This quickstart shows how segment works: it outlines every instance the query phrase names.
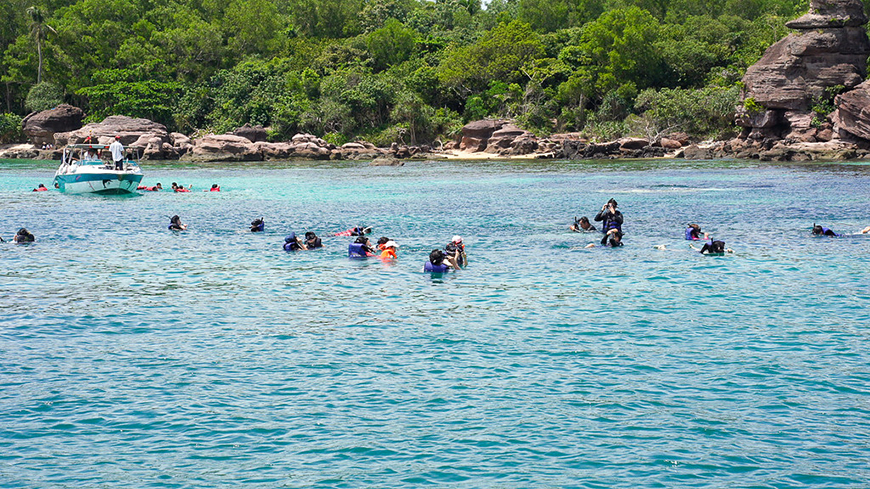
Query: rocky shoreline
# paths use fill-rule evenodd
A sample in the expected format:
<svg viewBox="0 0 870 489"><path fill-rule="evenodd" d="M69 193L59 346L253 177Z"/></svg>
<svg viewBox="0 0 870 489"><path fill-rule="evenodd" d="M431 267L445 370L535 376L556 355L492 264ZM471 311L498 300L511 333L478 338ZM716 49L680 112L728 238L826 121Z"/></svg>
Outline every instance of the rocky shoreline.
<svg viewBox="0 0 870 489"><path fill-rule="evenodd" d="M539 137L506 120L479 120L465 125L458 139L434 146L415 146L396 144L384 149L362 140L337 146L311 134L297 134L287 141L269 141L267 128L247 125L225 134L186 135L168 131L164 125L147 120L114 115L101 122L83 125L84 111L68 104L26 116L22 128L32 144L0 147L0 158L60 159L60 150L39 150L46 144L61 149L64 145L90 141L107 145L118 135L125 147L138 149L142 160L176 160L199 163L268 161L301 159L322 160L371 160L371 164L400 166L405 159L611 159L620 158L755 159L765 161L832 161L870 158L870 81L865 81L870 44L865 28L867 21L861 0L811 0L809 13L785 25L796 31L768 48L762 58L744 75L742 101L734 113L736 127L743 129L738 138L701 144L682 132L655 139L626 138L605 142L587 141L578 132Z"/></svg>

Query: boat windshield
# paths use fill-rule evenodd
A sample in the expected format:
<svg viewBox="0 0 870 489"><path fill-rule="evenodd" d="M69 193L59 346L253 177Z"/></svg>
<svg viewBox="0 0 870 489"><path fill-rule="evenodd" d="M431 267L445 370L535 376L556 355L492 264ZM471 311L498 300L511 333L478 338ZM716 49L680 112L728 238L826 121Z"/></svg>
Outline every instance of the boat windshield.
<svg viewBox="0 0 870 489"><path fill-rule="evenodd" d="M64 160L70 164L87 165L101 166L106 165L112 165L111 154L107 145L79 145L70 145L66 148ZM137 151L131 151L129 147L124 158L125 166L138 166L136 159Z"/></svg>

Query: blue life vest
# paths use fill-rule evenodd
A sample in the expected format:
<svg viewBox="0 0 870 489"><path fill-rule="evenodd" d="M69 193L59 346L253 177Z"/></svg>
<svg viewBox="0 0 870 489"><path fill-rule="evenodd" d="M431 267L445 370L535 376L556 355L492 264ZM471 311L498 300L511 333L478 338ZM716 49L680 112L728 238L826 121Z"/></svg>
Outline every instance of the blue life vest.
<svg viewBox="0 0 870 489"><path fill-rule="evenodd" d="M441 265L435 266L431 262L427 262L424 266L424 272L445 273L449 271L450 267L447 265L442 263Z"/></svg>
<svg viewBox="0 0 870 489"><path fill-rule="evenodd" d="M841 235L836 233L829 229L824 227L822 227L822 235L825 236L829 236L840 237Z"/></svg>
<svg viewBox="0 0 870 489"><path fill-rule="evenodd" d="M351 243L348 247L348 257L354 259L362 259L367 258L367 254L362 243Z"/></svg>
<svg viewBox="0 0 870 489"><path fill-rule="evenodd" d="M685 239L688 240L698 240L701 238L699 237L694 235L694 228L690 227L688 227L685 232Z"/></svg>
<svg viewBox="0 0 870 489"><path fill-rule="evenodd" d="M260 232L264 231L264 222L261 221L256 227L256 230Z"/></svg>

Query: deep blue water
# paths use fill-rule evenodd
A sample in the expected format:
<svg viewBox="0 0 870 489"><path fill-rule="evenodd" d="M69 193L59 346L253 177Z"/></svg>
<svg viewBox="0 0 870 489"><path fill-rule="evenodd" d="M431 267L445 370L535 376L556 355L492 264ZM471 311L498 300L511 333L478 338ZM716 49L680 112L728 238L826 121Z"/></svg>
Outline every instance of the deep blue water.
<svg viewBox="0 0 870 489"><path fill-rule="evenodd" d="M870 236L811 238L814 221L848 234L870 225L870 165L767 165L750 162L470 162L410 163L402 168L367 167L364 163L293 164L226 168L143 165L147 182L194 184L192 194L151 193L124 198L29 192L39 183L51 184L52 163L0 161L0 234L8 240L23 225L38 237L35 245L0 244L0 487L498 487L670 488L675 487L867 487L870 480L870 279ZM626 217L623 249L583 248L598 237L566 230L575 215L592 215L612 196ZM362 223L401 244L397 264L346 259L347 239L328 235ZM419 272L430 250L445 245L455 233L463 236L471 260L468 269L437 279ZM682 238L686 222L697 222L736 251L725 257L700 256ZM292 254L282 252L283 236L291 230L321 234L326 249ZM173 213L191 227L182 234L166 230ZM266 233L246 233L250 220L263 216ZM220 183L221 193L201 192Z"/></svg>

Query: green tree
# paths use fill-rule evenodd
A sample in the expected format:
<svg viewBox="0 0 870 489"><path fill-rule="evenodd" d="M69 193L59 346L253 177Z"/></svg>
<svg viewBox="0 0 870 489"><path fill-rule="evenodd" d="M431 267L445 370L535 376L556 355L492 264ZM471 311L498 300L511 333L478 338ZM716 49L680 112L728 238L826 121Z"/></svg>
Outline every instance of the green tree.
<svg viewBox="0 0 870 489"><path fill-rule="evenodd" d="M100 71L94 74L94 80L97 84L79 89L77 93L87 98L89 111L87 121L100 121L111 115L124 115L149 119L173 127L172 108L182 86L175 82L158 82L142 75L148 70L144 66L141 72L127 69L109 69Z"/></svg>
<svg viewBox="0 0 870 489"><path fill-rule="evenodd" d="M63 91L61 87L55 84L48 82L44 82L33 86L29 91L25 103L25 108L31 112L37 112L49 109L63 103Z"/></svg>
<svg viewBox="0 0 870 489"><path fill-rule="evenodd" d="M35 6L27 7L26 13L30 19L30 34L36 44L38 56L37 85L42 82L42 75L43 63L42 46L49 32L56 34L56 30L45 22L45 18L40 9Z"/></svg>
<svg viewBox="0 0 870 489"><path fill-rule="evenodd" d="M412 56L416 48L416 32L405 27L397 19L388 19L382 28L378 29L367 36L366 45L373 58L375 72L383 71L391 66L405 61Z"/></svg>

